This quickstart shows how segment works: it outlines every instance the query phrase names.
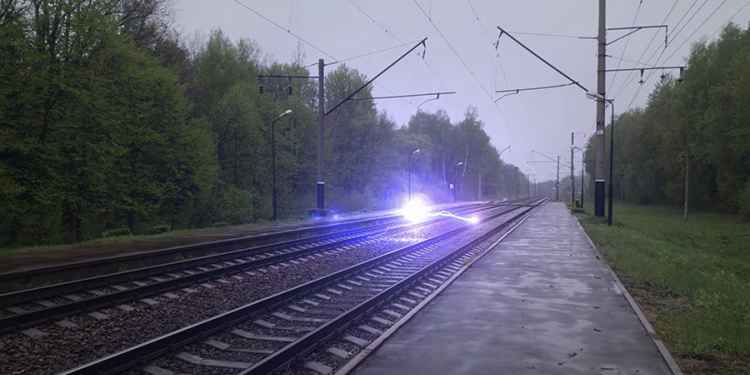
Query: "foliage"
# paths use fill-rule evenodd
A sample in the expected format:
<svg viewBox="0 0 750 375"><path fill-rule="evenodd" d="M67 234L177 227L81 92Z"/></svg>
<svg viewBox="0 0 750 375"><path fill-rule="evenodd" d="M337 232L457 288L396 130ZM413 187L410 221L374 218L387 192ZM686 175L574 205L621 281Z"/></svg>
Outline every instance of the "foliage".
<svg viewBox="0 0 750 375"><path fill-rule="evenodd" d="M206 42L189 51L170 25L169 8L165 0L112 0L98 1L0 0L0 213L0 245L46 244L83 241L123 228L134 234L211 225L215 223L241 224L271 217L271 139L276 141L277 184L281 217L304 213L313 202L317 151L317 82L313 80L258 79L258 75L312 75L299 64L267 63L258 46L249 40L231 41L219 30L212 32ZM406 127L400 127L375 107L370 86L325 118L324 164L328 206L335 211L392 207L404 199L410 166L416 191L428 194L437 202L453 199L449 184L457 186L459 199L477 199L480 177L486 198L518 195L525 180L515 167L502 164L475 110L469 108L463 120L453 124L445 113L417 112ZM343 63L325 74L326 108L331 108L368 79ZM287 108L294 114L274 123L272 135L271 122ZM425 151L410 159L413 148L420 147Z"/></svg>
<svg viewBox="0 0 750 375"><path fill-rule="evenodd" d="M687 177L690 206L737 212L750 204L744 194L750 179L750 109L744 104L750 102L750 32L729 24L717 41L694 44L683 78L679 80L667 75L651 94L646 108L625 112L617 118L615 125L615 197L632 202L678 205L683 203ZM606 133L608 149L610 127ZM593 172L593 165L588 165L589 173Z"/></svg>
<svg viewBox="0 0 750 375"><path fill-rule="evenodd" d="M746 244L750 226L731 215L708 213L695 213L689 222L684 221L679 210L662 207L651 207L621 204L616 207L616 226L610 227L591 217L582 220L586 230L604 254L654 321L657 331L678 357L690 362L692 358L715 358L723 364L707 369L707 373L735 373L731 369L747 368L747 355L750 351L750 286L750 257Z"/></svg>

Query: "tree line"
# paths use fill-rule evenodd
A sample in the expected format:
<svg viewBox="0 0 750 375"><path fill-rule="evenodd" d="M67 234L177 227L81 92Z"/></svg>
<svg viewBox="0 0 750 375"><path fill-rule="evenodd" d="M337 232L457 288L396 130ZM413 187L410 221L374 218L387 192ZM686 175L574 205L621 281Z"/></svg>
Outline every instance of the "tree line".
<svg viewBox="0 0 750 375"><path fill-rule="evenodd" d="M661 81L650 95L646 106L623 113L615 120L615 162L614 195L617 199L643 204L664 204L684 207L686 215L689 207L739 213L750 219L750 108L747 104L750 100L750 31L729 23L716 41L695 43L682 76L663 74ZM608 126L605 134L608 151L611 126ZM590 140L586 158L591 159L593 154ZM593 162L586 167L589 174L593 174Z"/></svg>
<svg viewBox="0 0 750 375"><path fill-rule="evenodd" d="M0 0L0 225L0 245L45 244L80 241L114 233L151 233L173 229L253 222L271 218L270 121L283 111L291 108L293 114L276 123L278 182L282 217L297 216L313 206L317 131L316 81L258 79L263 74L311 75L300 59L291 63L266 62L260 47L249 38L234 42L217 29L204 42L189 48L169 22L169 8L163 0ZM469 107L464 118L453 123L444 112L416 112L405 126L398 126L370 100L350 101L326 119L324 157L329 207L338 211L392 207L404 199L409 171L413 171L413 189L438 201L478 198L481 189L484 197L512 197L523 193L526 180L516 167L502 162L492 146L476 111ZM341 63L325 76L326 102L335 104L366 81L365 75ZM359 97L372 98L370 86Z"/></svg>

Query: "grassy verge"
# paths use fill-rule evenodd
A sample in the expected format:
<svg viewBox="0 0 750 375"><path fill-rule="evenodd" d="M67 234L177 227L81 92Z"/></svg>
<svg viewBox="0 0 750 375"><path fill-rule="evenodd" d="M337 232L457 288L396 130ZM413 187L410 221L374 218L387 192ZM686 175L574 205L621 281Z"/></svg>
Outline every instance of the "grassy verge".
<svg viewBox="0 0 750 375"><path fill-rule="evenodd" d="M686 374L750 374L750 244L750 224L740 222L737 217L710 213L699 213L691 215L688 221L683 221L680 210L630 205L616 205L615 210L615 225L607 228L606 223L584 214L579 217L586 230L638 302L661 337L667 344Z"/></svg>

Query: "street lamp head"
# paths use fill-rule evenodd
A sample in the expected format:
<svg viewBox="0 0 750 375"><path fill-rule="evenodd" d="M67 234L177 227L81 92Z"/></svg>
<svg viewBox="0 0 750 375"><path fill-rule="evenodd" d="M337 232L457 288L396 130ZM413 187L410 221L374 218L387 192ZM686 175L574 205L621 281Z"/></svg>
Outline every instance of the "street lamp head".
<svg viewBox="0 0 750 375"><path fill-rule="evenodd" d="M293 112L291 109L287 109L276 117L273 121L274 122L279 120L289 115Z"/></svg>
<svg viewBox="0 0 750 375"><path fill-rule="evenodd" d="M454 165L457 167L464 165L463 164L465 163L461 161L458 162Z"/></svg>
<svg viewBox="0 0 750 375"><path fill-rule="evenodd" d="M597 94L595 94L587 92L588 93L585 93L586 98L593 100L599 101L597 100L602 100L603 98L601 95Z"/></svg>
<svg viewBox="0 0 750 375"><path fill-rule="evenodd" d="M421 150L420 148L417 148L412 151L412 155L418 154L422 151Z"/></svg>

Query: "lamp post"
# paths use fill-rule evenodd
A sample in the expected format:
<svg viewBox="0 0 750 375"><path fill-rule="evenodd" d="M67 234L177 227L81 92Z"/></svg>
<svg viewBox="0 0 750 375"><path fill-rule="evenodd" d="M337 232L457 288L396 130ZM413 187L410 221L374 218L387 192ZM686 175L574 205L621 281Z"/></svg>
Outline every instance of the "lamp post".
<svg viewBox="0 0 750 375"><path fill-rule="evenodd" d="M608 205L607 222L608 226L611 226L613 222L613 189L614 147L615 113L614 99L608 99L599 95L585 94L589 98L598 101L603 101L610 105L611 113L610 141L609 158L609 168Z"/></svg>
<svg viewBox="0 0 750 375"><path fill-rule="evenodd" d="M421 149L420 148L416 148L410 152L408 160L408 198L410 202L412 198L412 166L413 156L420 153Z"/></svg>
<svg viewBox="0 0 750 375"><path fill-rule="evenodd" d="M459 179L458 177L459 175L458 171L457 173L456 171L455 176L453 190L453 197L454 203L457 199L457 195L459 184L458 185ZM464 162L460 161L459 161L455 163L455 168L459 168L464 165Z"/></svg>
<svg viewBox="0 0 750 375"><path fill-rule="evenodd" d="M287 116L292 113L292 109L287 109L271 121L271 140L272 162L272 220L275 221L277 220L278 199L277 198L277 188L276 153L275 130L275 123L279 120Z"/></svg>
<svg viewBox="0 0 750 375"><path fill-rule="evenodd" d="M575 151L580 151L583 159L585 151L580 147L573 145L571 147L571 161L570 165L571 171L571 207L575 207L575 196L576 192L575 183L575 172L574 167L575 155ZM581 191L583 191L583 174L584 172L583 167L583 163L581 173L582 173L581 184ZM582 197L581 200L581 208L583 204ZM571 133L572 136L575 133Z"/></svg>
<svg viewBox="0 0 750 375"><path fill-rule="evenodd" d="M612 99L608 101L611 107L611 115L610 138L609 163L609 180L608 195L609 193L608 202L608 219L607 217L608 226L611 226L613 222L613 179L614 157L614 141L615 121L615 117L614 100Z"/></svg>
<svg viewBox="0 0 750 375"><path fill-rule="evenodd" d="M478 197L480 201L482 198L482 184L481 171L479 175L478 188ZM503 153L511 149L511 145L508 145L508 146L501 150L498 154L498 158L501 158ZM500 188L496 186L496 193L497 195L497 190Z"/></svg>

